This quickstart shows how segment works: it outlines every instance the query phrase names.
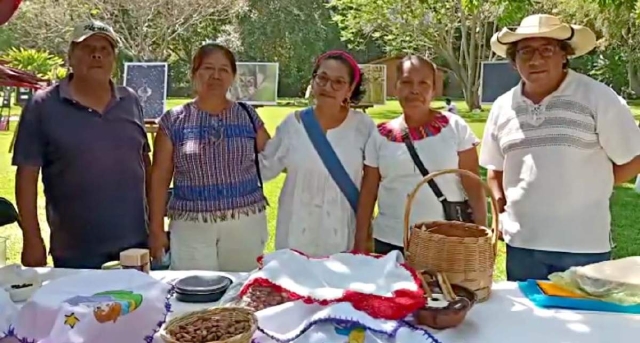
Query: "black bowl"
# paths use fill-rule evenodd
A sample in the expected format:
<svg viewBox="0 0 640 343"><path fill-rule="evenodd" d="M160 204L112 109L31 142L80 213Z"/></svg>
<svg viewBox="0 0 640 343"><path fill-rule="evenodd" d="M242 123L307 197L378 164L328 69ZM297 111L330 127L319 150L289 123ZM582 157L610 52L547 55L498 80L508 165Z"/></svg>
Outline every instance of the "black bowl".
<svg viewBox="0 0 640 343"><path fill-rule="evenodd" d="M190 303L207 303L219 301L231 285L233 281L229 278L224 276L202 276L196 275L194 276L189 276L178 280L175 285L176 289L176 298L178 301Z"/></svg>
<svg viewBox="0 0 640 343"><path fill-rule="evenodd" d="M0 227L14 223L19 221L19 217L18 213L15 207L10 201L5 198L0 197Z"/></svg>

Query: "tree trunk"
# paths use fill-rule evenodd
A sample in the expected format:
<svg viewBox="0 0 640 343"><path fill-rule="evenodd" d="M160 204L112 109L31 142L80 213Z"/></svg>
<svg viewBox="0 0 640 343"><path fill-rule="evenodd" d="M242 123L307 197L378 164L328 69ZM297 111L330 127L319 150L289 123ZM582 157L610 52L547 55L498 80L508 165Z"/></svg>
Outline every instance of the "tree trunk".
<svg viewBox="0 0 640 343"><path fill-rule="evenodd" d="M467 68L460 64L454 53L445 47L438 47L436 52L439 56L444 58L449 69L457 79L461 86L465 100L469 111L480 108L478 92L477 89L474 93L474 88L467 78Z"/></svg>
<svg viewBox="0 0 640 343"><path fill-rule="evenodd" d="M464 84L463 91L465 99L465 103L467 104L469 112L470 111L472 111L476 109L481 109L480 101L479 92L476 88L478 88L471 85Z"/></svg>
<svg viewBox="0 0 640 343"><path fill-rule="evenodd" d="M627 68L628 80L630 89L634 92L636 96L640 95L640 68L636 65L631 62L627 62Z"/></svg>
<svg viewBox="0 0 640 343"><path fill-rule="evenodd" d="M444 57L448 61L450 69L453 74L457 79L460 84L463 94L466 103L468 107L468 111L472 111L475 109L481 109L480 102L479 91L479 87L475 86L467 81L464 73L467 73L466 69L457 63L457 61L449 59L452 56L445 55Z"/></svg>

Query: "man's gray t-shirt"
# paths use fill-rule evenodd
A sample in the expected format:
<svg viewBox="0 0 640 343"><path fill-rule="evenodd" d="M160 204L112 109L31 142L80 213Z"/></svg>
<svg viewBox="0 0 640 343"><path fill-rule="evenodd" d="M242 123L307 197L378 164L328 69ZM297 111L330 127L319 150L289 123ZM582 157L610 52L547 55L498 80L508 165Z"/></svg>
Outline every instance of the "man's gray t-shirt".
<svg viewBox="0 0 640 343"><path fill-rule="evenodd" d="M13 158L13 165L41 167L47 211L47 220L51 229L51 255L61 257L73 257L86 254L90 255L116 253L123 249L146 242L145 166L143 158L150 150L145 129L141 105L136 95L128 88L114 86L114 97L103 115L72 100L67 79L59 84L38 92L24 109L20 119Z"/></svg>

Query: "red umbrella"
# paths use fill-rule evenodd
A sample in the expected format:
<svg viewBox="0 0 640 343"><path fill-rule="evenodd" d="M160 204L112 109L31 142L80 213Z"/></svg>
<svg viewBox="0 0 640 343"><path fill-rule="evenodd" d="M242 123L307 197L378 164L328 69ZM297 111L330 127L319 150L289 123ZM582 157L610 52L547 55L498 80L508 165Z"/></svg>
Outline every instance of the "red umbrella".
<svg viewBox="0 0 640 343"><path fill-rule="evenodd" d="M5 61L0 61L0 86L17 87L36 89L40 89L43 85L40 83L46 83L47 79L43 79L31 73L7 66Z"/></svg>
<svg viewBox="0 0 640 343"><path fill-rule="evenodd" d="M17 10L21 3L21 0L0 0L0 25L2 25L9 21L10 19L14 14Z"/></svg>
<svg viewBox="0 0 640 343"><path fill-rule="evenodd" d="M0 86L19 87L25 88L38 89L42 87L39 83L48 81L27 72L7 66L6 67L7 61L0 61ZM15 13L23 0L0 0L0 25L3 25L8 22Z"/></svg>

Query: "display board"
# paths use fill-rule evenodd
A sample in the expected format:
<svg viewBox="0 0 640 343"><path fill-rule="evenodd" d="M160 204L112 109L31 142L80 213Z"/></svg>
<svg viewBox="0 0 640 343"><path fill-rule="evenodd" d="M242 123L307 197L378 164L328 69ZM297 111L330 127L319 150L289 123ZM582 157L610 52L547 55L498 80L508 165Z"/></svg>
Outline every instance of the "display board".
<svg viewBox="0 0 640 343"><path fill-rule="evenodd" d="M124 68L124 85L132 89L138 96L143 109L145 119L157 119L164 113L165 109L167 94L168 70L168 64L163 62L138 62L136 63L125 63Z"/></svg>
<svg viewBox="0 0 640 343"><path fill-rule="evenodd" d="M367 106L378 105L384 105L386 102L386 86L387 80L386 76L387 74L386 65L370 64L359 65L364 76L364 87L366 90L364 98L360 101L359 105Z"/></svg>
<svg viewBox="0 0 640 343"><path fill-rule="evenodd" d="M279 67L279 63L249 62L237 62L237 73L236 78L228 93L229 99L236 101L242 101L252 105L277 105Z"/></svg>
<svg viewBox="0 0 640 343"><path fill-rule="evenodd" d="M511 89L519 83L520 77L517 71L509 61L504 60L500 61L483 61L481 67L481 74L480 97L482 104L489 104L495 101L498 97Z"/></svg>

